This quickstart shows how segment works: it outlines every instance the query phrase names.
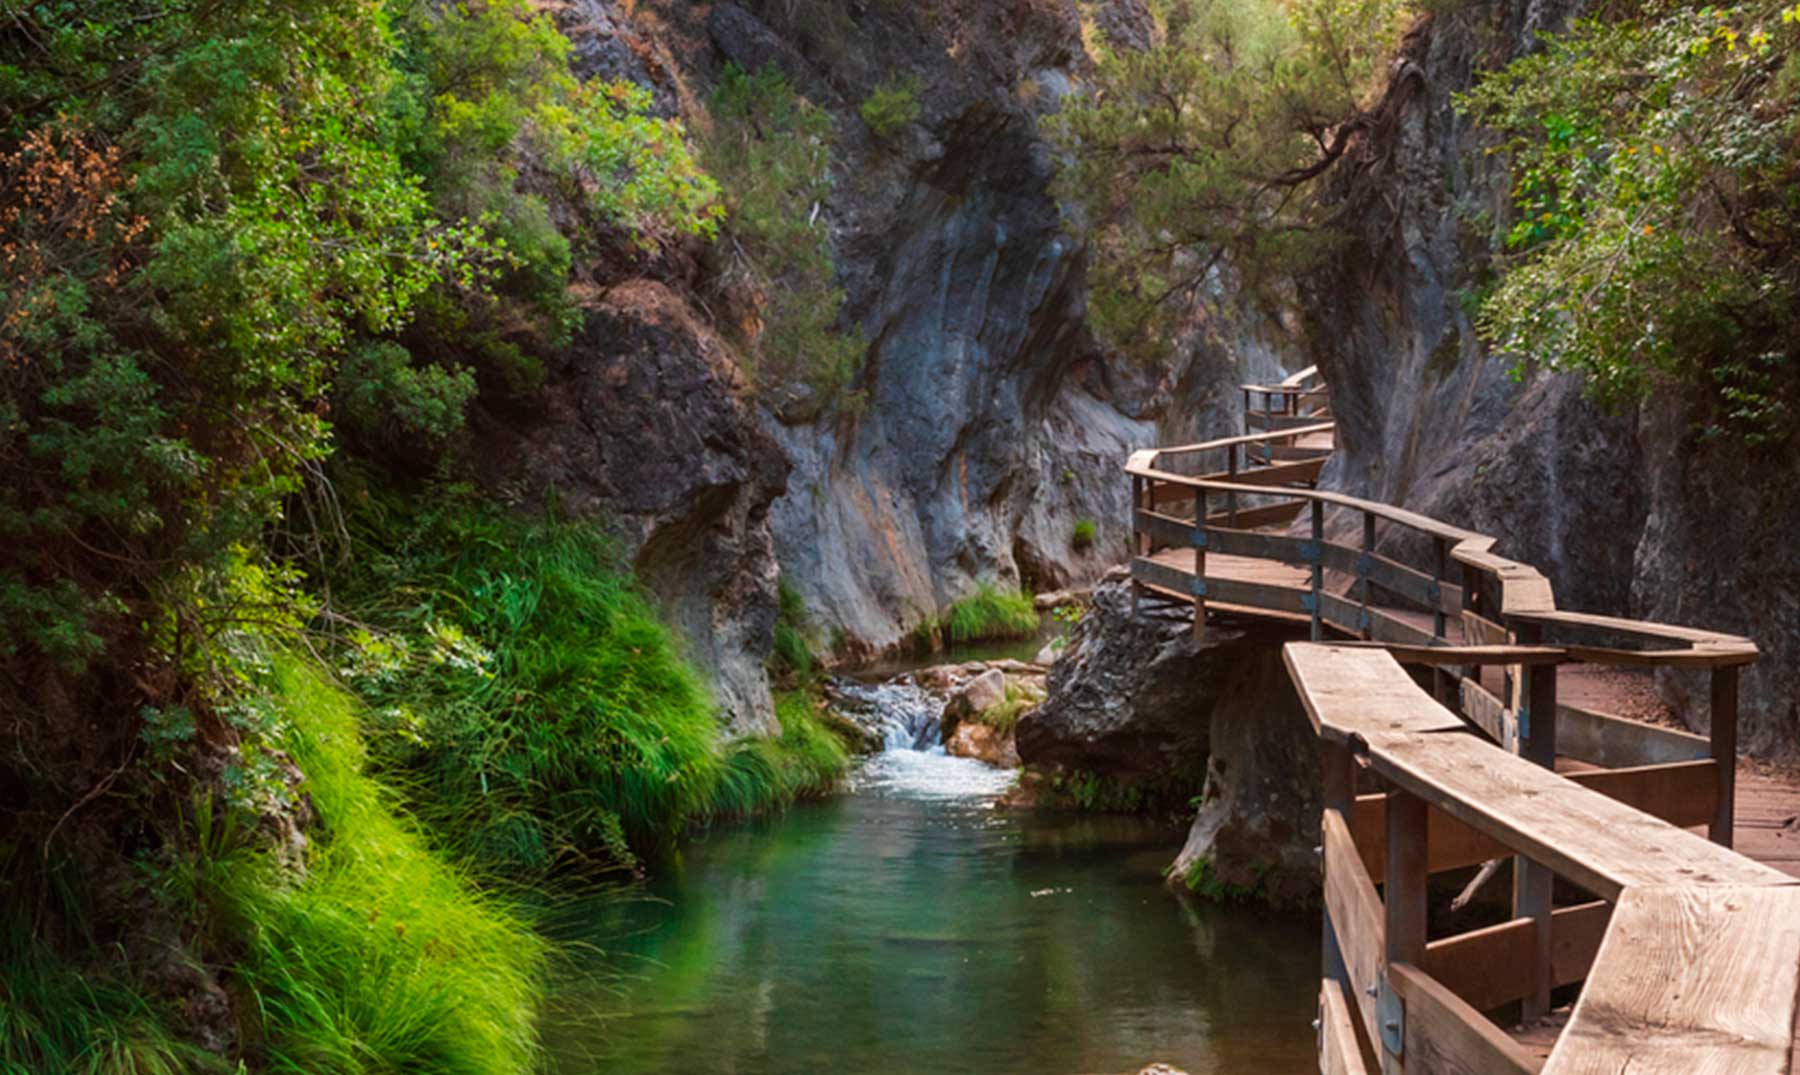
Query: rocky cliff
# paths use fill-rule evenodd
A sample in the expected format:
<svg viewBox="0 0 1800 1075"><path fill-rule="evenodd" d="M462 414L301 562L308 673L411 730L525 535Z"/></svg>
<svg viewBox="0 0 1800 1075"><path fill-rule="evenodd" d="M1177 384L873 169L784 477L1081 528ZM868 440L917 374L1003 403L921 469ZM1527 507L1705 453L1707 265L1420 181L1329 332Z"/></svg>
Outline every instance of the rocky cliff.
<svg viewBox="0 0 1800 1075"><path fill-rule="evenodd" d="M1791 459L1759 459L1743 449L1702 439L1697 402L1672 396L1626 413L1602 413L1586 400L1576 379L1530 368L1515 376L1516 356L1492 353L1478 341L1470 317L1474 297L1489 279L1508 216L1510 183L1501 158L1487 154L1491 139L1457 114L1452 101L1479 73L1529 49L1539 32L1558 30L1580 7L1571 0L1453 6L1425 19L1408 36L1390 75L1410 87L1396 122L1367 141L1333 180L1335 207L1349 224L1349 241L1303 282L1299 306L1306 326L1305 354L1325 372L1339 426L1339 449L1325 484L1396 503L1503 538L1502 551L1544 569L1564 606L1742 632L1756 639L1766 656L1746 678L1742 696L1745 746L1766 752L1799 743L1800 614L1792 533L1800 518ZM1671 674L1666 686L1692 722L1705 722L1704 684Z"/></svg>
<svg viewBox="0 0 1800 1075"><path fill-rule="evenodd" d="M772 64L836 122L832 193L816 209L829 228L839 282L847 295L841 324L867 344L853 388L864 404L848 414L773 408L747 390L732 332L706 304L706 257L671 266L599 265L579 336L533 404L496 422L487 464L493 481L536 495L552 487L564 506L607 521L714 681L731 726L742 732L772 727L764 674L778 576L802 593L814 621L847 657L877 652L904 639L912 626L985 581L1045 588L1093 579L1123 554L1128 490L1117 469L1131 449L1238 423L1238 382L1279 375L1278 346L1248 331L1231 347L1209 337L1158 371L1131 367L1101 349L1085 326L1085 258L1048 190L1054 163L1035 126L1087 65L1080 11L1072 0L890 4L689 3L574 0L554 10L585 76L630 79L652 87L661 108L702 127L710 91L728 61L753 71ZM918 117L896 134L878 139L857 112L875 88L908 80L917 87ZM1145 18L1140 5L1121 0L1094 10L1122 40ZM1070 541L1075 519L1095 521L1099 538L1085 551Z"/></svg>

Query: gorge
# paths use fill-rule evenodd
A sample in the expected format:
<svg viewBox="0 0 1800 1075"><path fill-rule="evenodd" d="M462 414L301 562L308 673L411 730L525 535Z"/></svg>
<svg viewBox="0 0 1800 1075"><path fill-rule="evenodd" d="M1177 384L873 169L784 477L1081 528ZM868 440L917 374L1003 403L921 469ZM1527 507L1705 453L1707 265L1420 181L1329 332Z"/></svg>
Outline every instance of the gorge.
<svg viewBox="0 0 1800 1075"><path fill-rule="evenodd" d="M0 374L0 528L0 787L0 1073L955 1070L1292 1071L1312 1065L1329 822L1396 788L1335 770L1321 692L1303 691L1291 643L1379 642L1439 706L1521 754L1537 707L1563 729L1548 755L1583 789L1665 779L1587 773L1679 764L1680 822L1730 840L1733 773L1750 857L1790 873L1800 607L1794 548L1800 217L1793 204L1800 10L1769 0L1711 7L1365 0L288 0L248 6L98 0L23 6L0 19ZM1502 841L1430 891L1433 928L1499 928L1525 916L1492 867L1518 850ZM1530 695L1538 658L1562 665L1559 695Z"/></svg>

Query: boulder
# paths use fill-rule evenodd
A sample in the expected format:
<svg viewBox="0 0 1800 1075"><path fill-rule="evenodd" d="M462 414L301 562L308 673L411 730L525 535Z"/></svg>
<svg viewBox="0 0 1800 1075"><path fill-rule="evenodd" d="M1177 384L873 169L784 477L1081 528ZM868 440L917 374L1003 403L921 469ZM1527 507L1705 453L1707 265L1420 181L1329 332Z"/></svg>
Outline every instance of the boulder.
<svg viewBox="0 0 1800 1075"><path fill-rule="evenodd" d="M1214 624L1205 643L1194 642L1189 611L1147 600L1135 616L1129 583L1116 574L1095 590L1093 604L1050 671L1047 702L1020 719L1017 736L1019 754L1025 765L1082 770L1128 782L1162 778L1183 767L1198 771L1210 748L1210 715L1233 665L1258 648L1273 645L1286 632L1258 627L1228 628Z"/></svg>
<svg viewBox="0 0 1800 1075"><path fill-rule="evenodd" d="M1017 768L1020 763L1013 732L1009 730L1003 731L976 720L964 720L956 724L945 740L946 752L954 756L972 758L1000 768Z"/></svg>
<svg viewBox="0 0 1800 1075"><path fill-rule="evenodd" d="M1006 675L999 669L995 668L985 671L964 683L952 693L946 705L945 716L946 728L953 721L973 717L1005 701Z"/></svg>

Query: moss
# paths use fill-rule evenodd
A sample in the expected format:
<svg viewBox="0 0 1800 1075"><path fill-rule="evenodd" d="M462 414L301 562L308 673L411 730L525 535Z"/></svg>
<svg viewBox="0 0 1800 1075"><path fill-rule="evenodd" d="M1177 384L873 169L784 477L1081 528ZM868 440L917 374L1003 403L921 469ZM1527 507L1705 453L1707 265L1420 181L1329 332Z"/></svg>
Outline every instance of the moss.
<svg viewBox="0 0 1800 1075"><path fill-rule="evenodd" d="M1095 544L1098 534L1098 525L1093 519L1081 518L1075 521L1071 534L1071 547L1077 551L1084 551L1089 549Z"/></svg>
<svg viewBox="0 0 1800 1075"><path fill-rule="evenodd" d="M1267 904L1271 902L1268 880L1273 867L1265 862L1254 869L1255 877L1249 886L1228 880L1220 874L1211 856L1201 856L1190 863L1182 878L1188 890L1211 902L1231 904Z"/></svg>

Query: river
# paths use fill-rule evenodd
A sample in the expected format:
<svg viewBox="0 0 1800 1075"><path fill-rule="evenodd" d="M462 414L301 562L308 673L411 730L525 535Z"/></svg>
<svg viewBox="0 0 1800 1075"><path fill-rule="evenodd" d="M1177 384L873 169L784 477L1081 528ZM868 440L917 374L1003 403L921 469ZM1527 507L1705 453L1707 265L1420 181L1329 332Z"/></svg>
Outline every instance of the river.
<svg viewBox="0 0 1800 1075"><path fill-rule="evenodd" d="M891 731L889 748L862 765L848 793L753 823L714 828L662 865L640 898L604 900L584 911L582 932L595 954L561 989L545 1031L561 1073L756 1075L934 1073L1062 1075L1129 1072L1159 1060L1196 1075L1314 1071L1313 1031L1318 969L1317 920L1245 909L1183 904L1165 891L1159 874L1179 846L1182 833L1134 818L995 808L1013 774L915 746L921 731L917 713Z"/></svg>

